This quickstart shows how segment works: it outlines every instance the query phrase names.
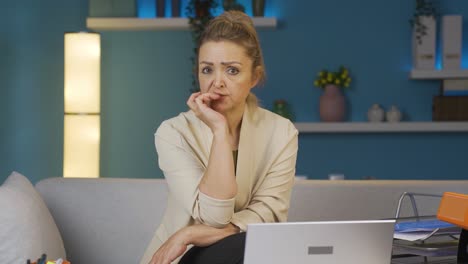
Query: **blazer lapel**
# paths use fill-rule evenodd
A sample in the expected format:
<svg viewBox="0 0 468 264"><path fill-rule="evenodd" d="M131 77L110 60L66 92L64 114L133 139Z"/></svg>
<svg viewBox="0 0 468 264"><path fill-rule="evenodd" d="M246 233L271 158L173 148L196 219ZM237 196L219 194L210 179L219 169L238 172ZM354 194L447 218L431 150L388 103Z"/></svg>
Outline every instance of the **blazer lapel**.
<svg viewBox="0 0 468 264"><path fill-rule="evenodd" d="M240 134L238 153L236 180L238 187L238 192L236 199L235 210L240 210L246 207L251 197L251 191L254 169L254 157L255 147L254 132L253 113L254 109L250 109L256 106L251 106L247 103L245 107Z"/></svg>

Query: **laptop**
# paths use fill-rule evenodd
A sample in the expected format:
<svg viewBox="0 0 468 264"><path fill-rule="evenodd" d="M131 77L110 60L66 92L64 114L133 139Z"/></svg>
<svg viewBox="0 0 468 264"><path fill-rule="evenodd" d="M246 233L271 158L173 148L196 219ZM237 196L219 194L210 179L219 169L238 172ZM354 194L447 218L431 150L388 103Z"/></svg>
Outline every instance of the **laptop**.
<svg viewBox="0 0 468 264"><path fill-rule="evenodd" d="M393 237L395 220L377 220L361 221L328 221L249 224L247 230L244 260L244 264L258 264L262 263L275 264L295 263L332 264L352 263L367 264L389 264L391 260Z"/></svg>

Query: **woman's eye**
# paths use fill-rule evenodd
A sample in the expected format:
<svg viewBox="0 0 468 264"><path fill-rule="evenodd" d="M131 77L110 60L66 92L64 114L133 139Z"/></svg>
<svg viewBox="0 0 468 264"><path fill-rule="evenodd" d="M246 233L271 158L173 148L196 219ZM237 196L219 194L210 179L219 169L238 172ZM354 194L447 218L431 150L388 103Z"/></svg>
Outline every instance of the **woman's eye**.
<svg viewBox="0 0 468 264"><path fill-rule="evenodd" d="M208 67L204 67L206 68L202 68L201 72L204 74L206 74L211 73L211 69Z"/></svg>
<svg viewBox="0 0 468 264"><path fill-rule="evenodd" d="M228 74L235 75L239 73L239 70L237 68L233 67L229 67L227 70Z"/></svg>

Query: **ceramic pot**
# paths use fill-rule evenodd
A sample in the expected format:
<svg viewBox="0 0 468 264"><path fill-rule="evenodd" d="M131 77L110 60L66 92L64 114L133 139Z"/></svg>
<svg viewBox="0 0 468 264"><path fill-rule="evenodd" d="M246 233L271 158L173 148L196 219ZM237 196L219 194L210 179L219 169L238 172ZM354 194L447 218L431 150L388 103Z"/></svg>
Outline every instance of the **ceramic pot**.
<svg viewBox="0 0 468 264"><path fill-rule="evenodd" d="M339 122L344 121L345 115L345 98L338 86L329 84L325 86L324 93L320 97L319 105L320 119L325 122Z"/></svg>
<svg viewBox="0 0 468 264"><path fill-rule="evenodd" d="M391 106L389 111L387 111L386 116L386 120L389 122L397 122L401 121L401 119L402 115L400 111L395 105Z"/></svg>
<svg viewBox="0 0 468 264"><path fill-rule="evenodd" d="M252 0L252 5L253 15L256 17L262 17L264 16L265 0Z"/></svg>
<svg viewBox="0 0 468 264"><path fill-rule="evenodd" d="M165 0L156 0L156 16L161 18L165 16Z"/></svg>
<svg viewBox="0 0 468 264"><path fill-rule="evenodd" d="M180 10L181 0L172 0L171 4L172 16L173 17L180 17Z"/></svg>
<svg viewBox="0 0 468 264"><path fill-rule="evenodd" d="M384 111L380 106L379 104L373 104L371 108L369 109L367 115L369 123L370 122L380 122L384 121L385 116L385 112Z"/></svg>

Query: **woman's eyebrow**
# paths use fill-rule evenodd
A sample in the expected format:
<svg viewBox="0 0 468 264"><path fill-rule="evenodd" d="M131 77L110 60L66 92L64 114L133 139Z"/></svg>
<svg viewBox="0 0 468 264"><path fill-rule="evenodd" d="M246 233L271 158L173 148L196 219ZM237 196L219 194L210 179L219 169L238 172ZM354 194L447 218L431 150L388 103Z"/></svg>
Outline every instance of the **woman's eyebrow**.
<svg viewBox="0 0 468 264"><path fill-rule="evenodd" d="M242 63L237 61L229 61L225 62L221 62L222 65L226 65L237 64L242 65Z"/></svg>
<svg viewBox="0 0 468 264"><path fill-rule="evenodd" d="M225 66L225 65L229 65L236 64L242 65L242 63L237 61L229 61L225 62L221 62L221 64ZM215 64L214 63L206 61L202 61L198 64L206 64L211 66Z"/></svg>

